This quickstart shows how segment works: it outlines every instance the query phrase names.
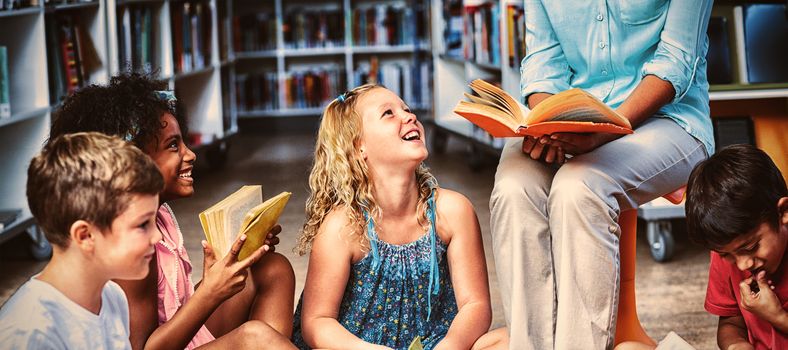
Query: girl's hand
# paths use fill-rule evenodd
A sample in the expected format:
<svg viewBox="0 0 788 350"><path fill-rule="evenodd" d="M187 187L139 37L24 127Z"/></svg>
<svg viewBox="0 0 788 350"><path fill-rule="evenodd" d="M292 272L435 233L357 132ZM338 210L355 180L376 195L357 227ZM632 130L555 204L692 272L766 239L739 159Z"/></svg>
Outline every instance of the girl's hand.
<svg viewBox="0 0 788 350"><path fill-rule="evenodd" d="M282 230L280 225L276 223L268 233L265 240L264 244L269 246L270 247L269 252L271 252L275 251L275 246L281 241L278 237L278 235L281 231Z"/></svg>
<svg viewBox="0 0 788 350"><path fill-rule="evenodd" d="M555 163L558 164L563 164L565 161L565 154L563 149L560 146L549 144L549 137L545 135L539 138L535 138L531 136L525 136L523 141L522 148L523 153L535 160L539 160L549 164Z"/></svg>
<svg viewBox="0 0 788 350"><path fill-rule="evenodd" d="M772 324L785 312L782 307L780 302L773 290L774 286L769 282L765 278L766 271L759 271L757 275L741 281L739 285L741 297L741 307L750 312ZM760 290L756 293L749 287L754 277Z"/></svg>
<svg viewBox="0 0 788 350"><path fill-rule="evenodd" d="M241 291L245 287L245 283L248 273L246 269L257 261L269 250L269 246L264 245L244 260L238 261L238 255L247 235L240 235L235 241L227 255L222 259L217 261L215 253L210 245L205 241L203 241L204 255L205 253L203 278L200 289L207 289L209 295L215 297L217 301L221 302Z"/></svg>
<svg viewBox="0 0 788 350"><path fill-rule="evenodd" d="M621 135L605 133L556 133L551 135L550 135L548 143L552 146L561 148L567 153L573 155L579 155L587 153L607 143L620 137Z"/></svg>

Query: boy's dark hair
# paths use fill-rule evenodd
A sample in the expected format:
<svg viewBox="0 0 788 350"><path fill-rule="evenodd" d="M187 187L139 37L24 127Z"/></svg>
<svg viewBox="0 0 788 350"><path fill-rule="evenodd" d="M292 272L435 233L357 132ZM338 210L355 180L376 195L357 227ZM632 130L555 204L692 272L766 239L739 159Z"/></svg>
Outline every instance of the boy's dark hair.
<svg viewBox="0 0 788 350"><path fill-rule="evenodd" d="M108 85L91 85L83 88L68 96L53 115L53 121L50 131L50 140L67 133L94 131L117 136L127 141L131 141L142 150L153 141L157 141L157 136L162 128L160 117L166 112L173 114L179 124L183 135L188 133L188 125L182 105L179 101L171 101L158 95L156 91L169 91L168 81L155 79L151 74L134 72L125 72L111 78Z"/></svg>
<svg viewBox="0 0 788 350"><path fill-rule="evenodd" d="M687 188L686 217L689 237L692 241L709 249L718 250L735 239L753 232L760 224L766 222L774 228L778 227L779 215L777 205L779 198L788 196L785 180L774 163L765 152L751 145L739 144L726 147L697 165L690 174Z"/></svg>
<svg viewBox="0 0 788 350"><path fill-rule="evenodd" d="M88 221L102 230L110 228L112 223L128 206L131 196L138 194L157 195L164 187L163 177L152 159L135 146L116 137L94 132L63 135L49 141L43 148L41 152L32 159L29 166L26 192L30 209L50 243L65 248L69 243L69 232L72 224L78 220Z"/></svg>

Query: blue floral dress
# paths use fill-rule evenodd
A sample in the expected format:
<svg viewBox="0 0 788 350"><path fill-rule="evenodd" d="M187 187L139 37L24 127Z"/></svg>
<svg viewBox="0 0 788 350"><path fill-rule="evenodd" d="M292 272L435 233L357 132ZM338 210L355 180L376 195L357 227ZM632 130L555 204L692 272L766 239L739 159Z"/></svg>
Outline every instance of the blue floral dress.
<svg viewBox="0 0 788 350"><path fill-rule="evenodd" d="M432 194L428 200L427 214L431 224L428 232L415 241L401 245L390 244L378 239L372 221L368 220L367 234L370 239L370 252L360 261L351 266L350 274L341 303L338 318L339 323L356 336L368 342L387 346L396 349L406 349L416 336L420 336L425 349L432 349L447 333L450 325L457 313L457 306L450 278L446 254L447 246L435 233L434 198ZM294 317L293 342L301 349L309 349L301 335L301 300Z"/></svg>

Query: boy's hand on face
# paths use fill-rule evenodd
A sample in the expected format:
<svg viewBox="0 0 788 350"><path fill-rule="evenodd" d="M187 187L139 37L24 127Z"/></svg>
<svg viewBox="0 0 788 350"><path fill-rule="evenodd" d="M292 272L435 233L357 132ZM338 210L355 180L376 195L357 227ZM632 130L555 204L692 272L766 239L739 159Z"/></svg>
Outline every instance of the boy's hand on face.
<svg viewBox="0 0 788 350"><path fill-rule="evenodd" d="M245 287L248 274L248 267L256 262L270 249L268 245L264 245L257 250L244 260L238 261L238 255L247 235L240 235L233 244L228 254L222 259L217 261L215 254L211 246L205 241L203 241L204 255L204 265L203 278L200 289L207 289L210 296L216 297L218 302L222 302L241 291Z"/></svg>
<svg viewBox="0 0 788 350"><path fill-rule="evenodd" d="M765 277L766 271L759 271L756 276L741 281L739 285L741 297L741 308L754 314L758 317L772 324L785 312L782 307L780 302L773 290L774 286L771 285L771 281L767 281ZM750 286L754 278L757 283L759 291L755 292Z"/></svg>
<svg viewBox="0 0 788 350"><path fill-rule="evenodd" d="M281 231L281 227L278 223L272 227L272 228L268 233L265 240L264 244L269 246L271 248L267 251L271 252L275 251L275 246L281 241L278 237L278 235Z"/></svg>

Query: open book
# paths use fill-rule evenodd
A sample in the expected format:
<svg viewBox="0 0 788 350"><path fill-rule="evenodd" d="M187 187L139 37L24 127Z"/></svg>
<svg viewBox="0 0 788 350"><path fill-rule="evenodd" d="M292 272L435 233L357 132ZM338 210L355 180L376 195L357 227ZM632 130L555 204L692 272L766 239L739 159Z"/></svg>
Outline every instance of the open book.
<svg viewBox="0 0 788 350"><path fill-rule="evenodd" d="M238 256L238 260L243 260L263 245L267 234L276 223L291 195L291 192L284 192L263 202L262 197L262 187L258 185L243 186L235 192L199 214L200 221L207 240L213 248L218 258L224 257L229 251L238 235L244 233L247 237Z"/></svg>
<svg viewBox="0 0 788 350"><path fill-rule="evenodd" d="M549 97L530 110L510 95L498 87L478 78L468 85L480 96L476 96L466 93L465 95L470 101L460 101L453 111L482 128L495 137L511 137L528 135L537 137L542 135L563 132L583 133L594 132L629 134L633 132L629 120L620 115L591 94L576 88L564 91Z"/></svg>

